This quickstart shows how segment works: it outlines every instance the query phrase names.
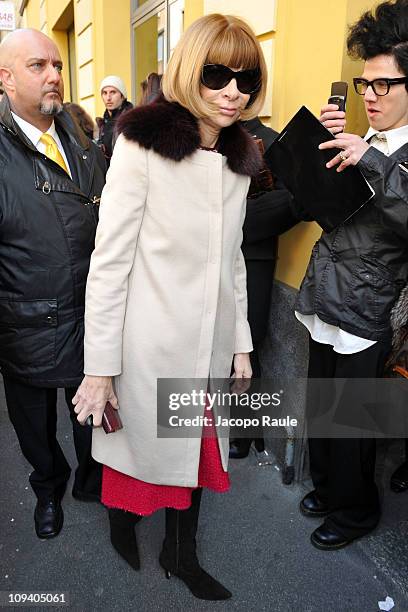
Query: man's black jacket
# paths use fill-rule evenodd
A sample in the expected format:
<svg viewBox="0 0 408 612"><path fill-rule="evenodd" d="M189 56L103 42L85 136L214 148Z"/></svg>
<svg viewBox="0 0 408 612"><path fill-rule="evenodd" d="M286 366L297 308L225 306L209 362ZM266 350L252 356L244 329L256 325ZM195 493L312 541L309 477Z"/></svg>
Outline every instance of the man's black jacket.
<svg viewBox="0 0 408 612"><path fill-rule="evenodd" d="M78 131L69 114L64 111L55 117L56 129L64 147L72 174L72 179L54 162L38 151L19 128L12 117L7 96L0 102L0 366L3 374L30 385L47 387L72 386L79 384L83 376L83 347L85 286L97 222L97 206L104 183L105 163L100 150Z"/></svg>
<svg viewBox="0 0 408 612"><path fill-rule="evenodd" d="M324 322L338 326L346 332L372 340L386 339L391 335L390 312L392 307L408 279L408 173L405 169L408 165L408 143L388 157L373 147L364 154L357 166L375 191L375 197L364 206L352 218L330 233L324 233L313 249L311 259L301 286L295 310L305 314L317 314Z"/></svg>
<svg viewBox="0 0 408 612"><path fill-rule="evenodd" d="M273 260L277 259L278 236L293 227L301 219L297 216L292 196L280 181L275 176L275 190L267 191L247 200L246 215L243 230L243 237L242 250L246 260ZM251 135L262 139L266 152L276 138L278 133L262 124L259 118L248 121L242 123ZM273 174L273 168L269 168Z"/></svg>

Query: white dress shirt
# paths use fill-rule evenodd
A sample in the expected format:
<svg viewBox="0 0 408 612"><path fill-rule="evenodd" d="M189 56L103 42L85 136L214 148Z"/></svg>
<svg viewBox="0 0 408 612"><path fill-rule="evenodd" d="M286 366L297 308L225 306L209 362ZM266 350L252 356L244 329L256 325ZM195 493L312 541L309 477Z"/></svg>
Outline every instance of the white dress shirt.
<svg viewBox="0 0 408 612"><path fill-rule="evenodd" d="M45 154L46 145L39 140L43 134L38 128L23 119L11 111L13 118L25 135L39 152ZM55 122L53 121L49 129L45 133L49 134L54 139L67 167L70 177L72 178L71 172L67 157L55 127Z"/></svg>
<svg viewBox="0 0 408 612"><path fill-rule="evenodd" d="M367 141L373 139L369 144L382 151L387 155L391 155L401 147L408 143L408 125L403 125L405 126L382 132L380 132L371 127L369 129L364 139ZM380 141L385 141L387 148L384 150L378 143L378 138ZM372 137L376 136L376 139Z"/></svg>
<svg viewBox="0 0 408 612"><path fill-rule="evenodd" d="M342 354L352 354L363 351L373 345L376 341L369 340L349 333L336 326L323 322L316 314L310 315L303 315L295 310L295 316L300 322L306 326L313 340L320 343L332 345L335 352ZM380 132L370 127L364 139L367 141L371 140L370 145L376 148L388 156L396 151L408 142L408 125L394 129ZM405 170L407 170L404 166L400 166Z"/></svg>

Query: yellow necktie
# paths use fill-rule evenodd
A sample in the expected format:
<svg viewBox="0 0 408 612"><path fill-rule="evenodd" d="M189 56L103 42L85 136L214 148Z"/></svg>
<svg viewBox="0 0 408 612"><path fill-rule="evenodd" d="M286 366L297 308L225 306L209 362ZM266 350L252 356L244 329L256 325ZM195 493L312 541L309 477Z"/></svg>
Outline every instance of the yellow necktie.
<svg viewBox="0 0 408 612"><path fill-rule="evenodd" d="M40 143L41 141L46 147L45 151L45 155L51 159L59 165L64 171L68 173L68 170L64 160L59 150L56 142L52 136L48 133L44 133L40 138Z"/></svg>

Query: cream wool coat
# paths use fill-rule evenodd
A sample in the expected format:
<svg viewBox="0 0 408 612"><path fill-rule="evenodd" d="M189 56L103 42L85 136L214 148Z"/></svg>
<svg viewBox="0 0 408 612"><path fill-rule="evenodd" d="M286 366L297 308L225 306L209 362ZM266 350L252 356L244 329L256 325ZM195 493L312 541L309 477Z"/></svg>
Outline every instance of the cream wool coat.
<svg viewBox="0 0 408 612"><path fill-rule="evenodd" d="M231 171L224 156L218 153L195 149L193 153L178 162L166 157L121 134L118 138L101 201L95 251L92 256L86 291L85 346L85 374L113 376L124 428L107 436L101 428L94 430L92 454L96 460L121 472L150 483L197 487L201 438L157 438L156 378L189 378L228 377L234 352L251 352L252 346L247 318L245 263L240 249L249 177ZM218 438L223 467L227 471L229 443L227 438Z"/></svg>

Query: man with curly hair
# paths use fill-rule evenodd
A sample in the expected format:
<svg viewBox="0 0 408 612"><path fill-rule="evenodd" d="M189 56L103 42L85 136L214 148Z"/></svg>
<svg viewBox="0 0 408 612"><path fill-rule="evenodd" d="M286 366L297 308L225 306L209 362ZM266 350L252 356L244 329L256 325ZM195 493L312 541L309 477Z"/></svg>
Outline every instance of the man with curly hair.
<svg viewBox="0 0 408 612"><path fill-rule="evenodd" d="M353 165L358 167L374 192L374 197L349 220L330 233L323 233L315 247L299 295L296 308L296 316L308 329L310 337L309 378L374 378L382 376L385 363L390 351L392 334L390 312L408 278L408 0L382 2L373 12L366 12L350 29L347 43L349 55L365 61L362 75L354 80L355 91L362 96L370 128L364 138L343 131L346 124L345 115L335 104L322 107L320 120L336 137L320 145L320 149L335 149L336 155L326 165L340 172ZM380 518L380 503L374 477L375 467L375 439L335 439L309 438L311 475L315 489L301 500L300 509L305 515L326 519L311 535L312 544L320 549L332 550L341 548L375 528Z"/></svg>

